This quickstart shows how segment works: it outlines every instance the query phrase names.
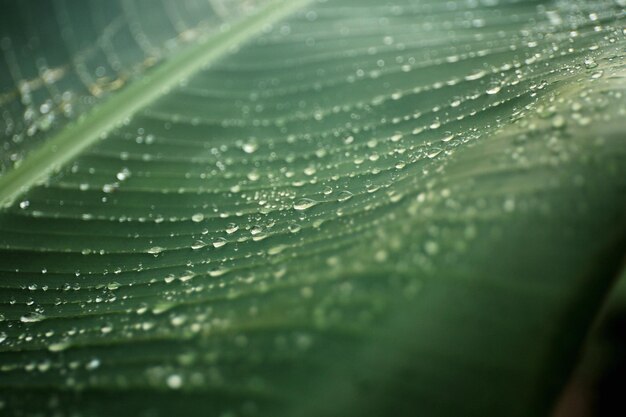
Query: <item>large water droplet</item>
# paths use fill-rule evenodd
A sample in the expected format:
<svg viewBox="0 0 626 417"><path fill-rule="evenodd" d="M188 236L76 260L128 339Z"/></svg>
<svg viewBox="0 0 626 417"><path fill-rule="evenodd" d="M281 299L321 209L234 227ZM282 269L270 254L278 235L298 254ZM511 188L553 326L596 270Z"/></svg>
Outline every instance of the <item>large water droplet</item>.
<svg viewBox="0 0 626 417"><path fill-rule="evenodd" d="M303 199L299 199L295 204L294 202L293 208L300 211L308 209L316 205L318 202L314 200L306 198L301 198Z"/></svg>

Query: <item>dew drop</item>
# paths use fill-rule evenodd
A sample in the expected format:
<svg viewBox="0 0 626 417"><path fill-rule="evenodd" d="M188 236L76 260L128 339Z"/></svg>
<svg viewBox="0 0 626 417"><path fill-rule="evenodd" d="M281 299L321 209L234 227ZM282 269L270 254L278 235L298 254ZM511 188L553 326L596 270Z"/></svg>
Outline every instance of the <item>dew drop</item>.
<svg viewBox="0 0 626 417"><path fill-rule="evenodd" d="M166 383L169 388L174 389L179 389L183 386L183 381L181 376L177 374L172 374L167 377Z"/></svg>
<svg viewBox="0 0 626 417"><path fill-rule="evenodd" d="M157 246L153 247L152 247L147 250L147 253L155 255L160 253L163 252L164 248Z"/></svg>
<svg viewBox="0 0 626 417"><path fill-rule="evenodd" d="M350 191L344 190L339 193L337 199L340 202L344 202L352 198L353 196L353 195Z"/></svg>
<svg viewBox="0 0 626 417"><path fill-rule="evenodd" d="M101 333L106 334L112 332L113 328L114 327L110 324L104 324L100 329Z"/></svg>
<svg viewBox="0 0 626 417"><path fill-rule="evenodd" d="M253 142L249 142L242 145L242 149L245 153L250 154L254 153L258 148L258 144L257 144Z"/></svg>
<svg viewBox="0 0 626 417"><path fill-rule="evenodd" d="M429 255L436 255L439 251L439 247L437 243L433 241L427 241L424 245L425 252Z"/></svg>
<svg viewBox="0 0 626 417"><path fill-rule="evenodd" d="M236 232L239 228L239 226L235 223L229 223L226 228L225 230L227 234L232 234Z"/></svg>
<svg viewBox="0 0 626 417"><path fill-rule="evenodd" d="M57 343L53 343L49 345L48 346L48 350L51 352L59 352L65 350L71 346L70 343L66 342L59 342Z"/></svg>
<svg viewBox="0 0 626 417"><path fill-rule="evenodd" d="M597 67L598 65L594 58L592 57L586 57L584 60L584 64L587 69L591 69Z"/></svg>
<svg viewBox="0 0 626 417"><path fill-rule="evenodd" d="M486 94L490 95L494 95L498 93L501 89L502 87L499 85L495 85L486 90Z"/></svg>
<svg viewBox="0 0 626 417"><path fill-rule="evenodd" d="M192 243L191 247L193 250L197 250L202 248L206 246L206 244L204 241L200 240L197 240Z"/></svg>
<svg viewBox="0 0 626 417"><path fill-rule="evenodd" d="M30 323L39 322L45 319L45 317L43 314L36 312L32 312L24 315L20 317L20 321L24 323Z"/></svg>
<svg viewBox="0 0 626 417"><path fill-rule="evenodd" d="M212 244L214 248L219 248L224 246L227 244L227 240L226 239L222 237L219 237L214 240L213 240Z"/></svg>
<svg viewBox="0 0 626 417"><path fill-rule="evenodd" d="M485 76L486 75L486 71L482 70L480 70L465 77L465 80L470 81L477 80Z"/></svg>
<svg viewBox="0 0 626 417"><path fill-rule="evenodd" d="M203 221L204 219L204 215L201 213L197 213L193 215L192 214L192 218L191 216L192 221L197 223Z"/></svg>
<svg viewBox="0 0 626 417"><path fill-rule="evenodd" d="M100 360L96 358L95 358L91 360L85 365L85 368L88 370L93 370L97 369L100 365Z"/></svg>
<svg viewBox="0 0 626 417"><path fill-rule="evenodd" d="M314 200L306 198L301 198L303 199L299 199L295 204L294 202L293 208L300 211L308 209L314 206L318 203Z"/></svg>

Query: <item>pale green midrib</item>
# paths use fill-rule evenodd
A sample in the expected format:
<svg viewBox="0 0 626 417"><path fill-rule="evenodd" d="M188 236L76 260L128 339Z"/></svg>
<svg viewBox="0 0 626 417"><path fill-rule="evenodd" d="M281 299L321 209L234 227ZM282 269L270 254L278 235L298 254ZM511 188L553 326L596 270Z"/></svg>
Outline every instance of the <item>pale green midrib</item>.
<svg viewBox="0 0 626 417"><path fill-rule="evenodd" d="M23 161L12 170L0 177L0 208L8 206L35 184L44 180L54 171L82 152L86 148L96 142L100 137L175 86L182 80L191 76L205 65L229 52L235 47L249 39L269 25L287 16L312 0L274 0L260 11L236 23L225 31L209 36L161 65L109 99L101 105L95 108L85 117L67 126L61 131L25 157Z"/></svg>

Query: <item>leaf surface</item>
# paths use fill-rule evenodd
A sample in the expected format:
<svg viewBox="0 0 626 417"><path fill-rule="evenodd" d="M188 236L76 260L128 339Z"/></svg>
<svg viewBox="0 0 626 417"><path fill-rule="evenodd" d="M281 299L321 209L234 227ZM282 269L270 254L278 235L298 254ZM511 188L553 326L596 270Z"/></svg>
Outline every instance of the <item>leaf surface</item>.
<svg viewBox="0 0 626 417"><path fill-rule="evenodd" d="M4 134L5 149L18 149L0 180L0 196L7 205L0 214L0 381L2 406L16 414L57 413L61 415L301 415L546 416L573 362L585 331L618 269L624 250L626 194L623 5L618 1L376 1L334 0L303 5L287 2L257 3L253 12L242 12L225 31L207 31L206 42L179 47L143 75L97 102L84 119L64 122L37 137L32 151ZM156 45L158 17L180 18L197 3L189 1L142 9L137 19L118 24ZM21 115L19 104L8 99L4 129ZM107 52L101 34L92 44ZM131 2L119 2L127 13Z"/></svg>

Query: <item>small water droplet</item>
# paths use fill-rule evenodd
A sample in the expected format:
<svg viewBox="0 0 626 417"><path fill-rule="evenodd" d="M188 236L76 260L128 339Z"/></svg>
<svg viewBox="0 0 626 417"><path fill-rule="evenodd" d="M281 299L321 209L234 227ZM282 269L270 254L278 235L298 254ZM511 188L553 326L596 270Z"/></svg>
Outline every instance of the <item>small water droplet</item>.
<svg viewBox="0 0 626 417"><path fill-rule="evenodd" d="M465 80L470 81L477 80L485 76L487 71L481 70L479 71L478 71L466 76L465 79Z"/></svg>
<svg viewBox="0 0 626 417"><path fill-rule="evenodd" d="M258 144L253 142L249 142L242 145L242 149L245 153L250 154L254 153L258 148Z"/></svg>
<svg viewBox="0 0 626 417"><path fill-rule="evenodd" d="M193 250L197 250L202 248L206 246L206 244L204 241L200 240L197 240L192 243L191 247Z"/></svg>
<svg viewBox="0 0 626 417"><path fill-rule="evenodd" d="M493 86L492 86L486 90L486 94L491 95L497 94L501 89L502 88L501 85L495 85Z"/></svg>
<svg viewBox="0 0 626 417"><path fill-rule="evenodd" d="M95 358L91 360L85 365L85 368L88 370L93 370L97 369L100 365L100 360L96 358Z"/></svg>
<svg viewBox="0 0 626 417"><path fill-rule="evenodd" d="M104 324L100 329L101 333L106 334L112 332L113 328L114 327L110 324Z"/></svg>
<svg viewBox="0 0 626 417"><path fill-rule="evenodd" d="M432 241L427 241L424 245L425 252L429 255L436 255L439 251L439 247L437 243L431 240Z"/></svg>
<svg viewBox="0 0 626 417"><path fill-rule="evenodd" d="M179 389L181 388L183 384L183 380L181 376L177 374L172 374L167 377L166 383L169 388L174 389Z"/></svg>
<svg viewBox="0 0 626 417"><path fill-rule="evenodd" d="M225 230L227 234L232 234L236 232L239 228L239 227L237 224L233 223L229 223L226 228Z"/></svg>
<svg viewBox="0 0 626 417"><path fill-rule="evenodd" d="M147 253L155 255L160 253L163 252L164 248L157 246L153 247L152 247L147 250Z"/></svg>
<svg viewBox="0 0 626 417"><path fill-rule="evenodd" d="M584 64L587 69L591 69L597 67L598 65L594 58L592 57L586 57L584 60Z"/></svg>

